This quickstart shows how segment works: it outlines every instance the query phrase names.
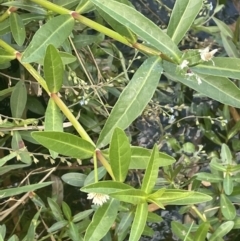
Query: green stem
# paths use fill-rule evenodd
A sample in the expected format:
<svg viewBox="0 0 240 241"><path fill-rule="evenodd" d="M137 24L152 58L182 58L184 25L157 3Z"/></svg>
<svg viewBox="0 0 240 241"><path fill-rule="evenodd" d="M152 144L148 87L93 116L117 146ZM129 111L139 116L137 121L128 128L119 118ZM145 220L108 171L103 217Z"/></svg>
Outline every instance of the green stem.
<svg viewBox="0 0 240 241"><path fill-rule="evenodd" d="M114 181L115 181L115 179L114 175L112 171L112 169L110 165L107 161L102 154L102 152L98 149L97 148L96 153L97 157L99 161L100 161L107 171Z"/></svg>
<svg viewBox="0 0 240 241"><path fill-rule="evenodd" d="M132 44L124 37L118 33L106 27L91 20L83 16L78 14L77 12L73 12L72 15L75 19L87 26L112 38L113 39L117 40L117 41L129 46L132 47Z"/></svg>
<svg viewBox="0 0 240 241"><path fill-rule="evenodd" d="M43 7L54 12L61 14L70 14L73 12L69 10L63 7L62 7L50 2L51 1L41 0L29 0L33 2L34 2Z"/></svg>
<svg viewBox="0 0 240 241"><path fill-rule="evenodd" d="M84 129L75 117L64 103L58 96L56 93L51 93L51 97L58 106L63 113L68 119L72 124L81 137L85 140L89 142L94 146L95 146L94 142L92 140Z"/></svg>
<svg viewBox="0 0 240 241"><path fill-rule="evenodd" d="M13 12L17 11L18 8L14 7L13 7L12 6L10 7L5 11L3 15L0 16L0 22L1 22L8 18L12 11Z"/></svg>
<svg viewBox="0 0 240 241"><path fill-rule="evenodd" d="M0 39L0 47L1 47L7 51L8 52L14 55L18 52L8 44L7 43Z"/></svg>

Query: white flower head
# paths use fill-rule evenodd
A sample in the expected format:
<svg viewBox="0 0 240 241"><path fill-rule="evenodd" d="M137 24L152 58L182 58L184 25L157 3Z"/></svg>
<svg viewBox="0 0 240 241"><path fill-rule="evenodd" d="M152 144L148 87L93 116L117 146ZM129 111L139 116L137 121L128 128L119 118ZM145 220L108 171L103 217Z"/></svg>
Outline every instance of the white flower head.
<svg viewBox="0 0 240 241"><path fill-rule="evenodd" d="M110 198L108 195L97 193L89 193L87 199L92 199L93 204L100 206L104 205L102 204L108 201L107 200Z"/></svg>
<svg viewBox="0 0 240 241"><path fill-rule="evenodd" d="M207 61L212 60L212 59L214 55L218 50L219 49L215 49L211 51L208 50L210 50L209 47L209 46L204 49L201 49L199 50L201 58L203 61Z"/></svg>
<svg viewBox="0 0 240 241"><path fill-rule="evenodd" d="M188 67L189 61L185 60L183 60L183 61L180 65L180 69L185 69L183 68Z"/></svg>

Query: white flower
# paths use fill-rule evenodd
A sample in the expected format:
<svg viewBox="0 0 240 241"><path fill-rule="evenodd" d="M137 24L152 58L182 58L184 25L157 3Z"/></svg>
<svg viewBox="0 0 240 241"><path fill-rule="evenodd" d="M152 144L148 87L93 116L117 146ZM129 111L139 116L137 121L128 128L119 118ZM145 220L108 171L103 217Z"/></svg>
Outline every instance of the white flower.
<svg viewBox="0 0 240 241"><path fill-rule="evenodd" d="M189 62L190 61L184 60L183 61L180 65L180 69L183 69L188 66Z"/></svg>
<svg viewBox="0 0 240 241"><path fill-rule="evenodd" d="M104 194L94 193L89 193L87 199L94 199L92 200L93 204L101 206L103 205L103 203L107 202L107 201L109 198L109 196Z"/></svg>
<svg viewBox="0 0 240 241"><path fill-rule="evenodd" d="M218 50L219 49L215 49L209 52L209 47L204 48L206 49L201 49L199 50L201 58L203 61L207 61L212 60L212 59L214 55Z"/></svg>

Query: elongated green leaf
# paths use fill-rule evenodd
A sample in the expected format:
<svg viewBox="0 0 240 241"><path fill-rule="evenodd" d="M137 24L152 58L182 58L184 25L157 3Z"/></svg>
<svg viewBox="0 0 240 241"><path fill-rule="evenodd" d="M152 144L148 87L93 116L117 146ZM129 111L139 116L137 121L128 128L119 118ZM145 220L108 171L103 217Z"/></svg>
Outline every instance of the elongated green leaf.
<svg viewBox="0 0 240 241"><path fill-rule="evenodd" d="M86 13L90 11L93 11L95 8L94 4L92 3L88 0L84 0L80 1L80 2L76 8L76 10L75 11L81 14Z"/></svg>
<svg viewBox="0 0 240 241"><path fill-rule="evenodd" d="M233 37L233 33L229 26L222 21L214 17L212 18L217 25L219 29L224 35L229 37L231 38Z"/></svg>
<svg viewBox="0 0 240 241"><path fill-rule="evenodd" d="M168 35L167 35L156 25L140 13L131 7L113 0L91 0L94 4L113 18L120 23L128 28L137 35L143 40L150 44L154 47L161 51L166 55L173 59L174 61L179 62L181 54L181 52Z"/></svg>
<svg viewBox="0 0 240 241"><path fill-rule="evenodd" d="M68 232L69 238L73 241L83 241L83 238L81 237L78 229L79 229L76 224L74 224L71 220L69 223L69 228Z"/></svg>
<svg viewBox="0 0 240 241"><path fill-rule="evenodd" d="M78 187L82 187L84 184L84 182L87 176L86 175L81 173L71 172L72 173L67 173L62 176L61 179L66 183L73 186Z"/></svg>
<svg viewBox="0 0 240 241"><path fill-rule="evenodd" d="M233 180L230 173L227 172L225 175L224 179L223 180L223 186L224 190L227 195L231 195L233 191L233 185L234 187Z"/></svg>
<svg viewBox="0 0 240 241"><path fill-rule="evenodd" d="M201 224L200 224L194 236L194 241L205 241L206 239L207 234L209 230L210 224L211 223L205 222Z"/></svg>
<svg viewBox="0 0 240 241"><path fill-rule="evenodd" d="M109 154L110 162L111 167L116 180L120 182L124 182L125 179L128 172L129 165L131 160L131 151L129 142L128 138L122 129L116 128L113 134L110 146Z"/></svg>
<svg viewBox="0 0 240 241"><path fill-rule="evenodd" d="M58 221L62 221L64 220L61 210L59 206L56 202L56 201L50 198L47 198L48 204L50 208L55 220Z"/></svg>
<svg viewBox="0 0 240 241"><path fill-rule="evenodd" d="M90 210L87 210L80 212L73 216L73 217L72 221L74 222L78 222L85 219L87 217L95 210L92 209L88 209Z"/></svg>
<svg viewBox="0 0 240 241"><path fill-rule="evenodd" d="M229 165L233 164L233 158L229 147L224 143L223 142L221 149L221 161L225 164L229 164Z"/></svg>
<svg viewBox="0 0 240 241"><path fill-rule="evenodd" d="M104 19L115 31L123 36L125 36L130 42L134 43L138 40L137 39L134 33L127 28L127 26L121 24L105 12L101 10L101 9L97 7L97 9L100 14ZM117 3L121 3L130 7L133 7L129 2L128 0L113 0L117 2Z"/></svg>
<svg viewBox="0 0 240 241"><path fill-rule="evenodd" d="M236 46L233 42L233 41L230 37L225 35L225 34L221 32L221 36L223 45L226 52L229 57L239 58L240 56L240 55Z"/></svg>
<svg viewBox="0 0 240 241"><path fill-rule="evenodd" d="M146 224L147 217L148 213L148 208L147 203L140 203L142 204L138 204L137 207L133 222L131 229L129 240L134 241L138 241L140 238Z"/></svg>
<svg viewBox="0 0 240 241"><path fill-rule="evenodd" d="M93 35L81 34L76 36L73 40L74 45L79 49L80 49L86 46L103 41L104 37L104 35L100 33L99 34Z"/></svg>
<svg viewBox="0 0 240 241"><path fill-rule="evenodd" d="M17 57L13 54L8 52L3 49L0 49L0 64L3 64L8 62L16 58Z"/></svg>
<svg viewBox="0 0 240 241"><path fill-rule="evenodd" d="M17 164L13 165L13 164L11 165L6 165L2 167L1 167L0 171L0 175L2 175L12 170L14 170L27 167L30 165L24 164Z"/></svg>
<svg viewBox="0 0 240 241"><path fill-rule="evenodd" d="M27 92L26 87L24 81L19 81L15 86L13 91L11 95L10 102L11 109L12 115L15 118L21 118L26 105L27 99Z"/></svg>
<svg viewBox="0 0 240 241"><path fill-rule="evenodd" d="M0 190L0 198L4 198L17 195L21 194L21 193L33 191L49 185L53 183L51 182L46 182L44 183L34 184L21 187L13 188L8 189Z"/></svg>
<svg viewBox="0 0 240 241"><path fill-rule="evenodd" d="M93 216L92 222L91 222L86 231L85 238L84 236L84 241L99 241L104 237L111 227L118 213L119 201L113 199L109 202L102 205L104 206L99 207Z"/></svg>
<svg viewBox="0 0 240 241"><path fill-rule="evenodd" d="M95 149L93 145L90 143L77 136L68 133L49 131L48 132L44 131L45 132L32 132L32 135L34 139L47 148L63 155L64 155L76 158L83 159L91 157L93 154Z"/></svg>
<svg viewBox="0 0 240 241"><path fill-rule="evenodd" d="M10 26L13 37L16 43L20 46L22 46L25 40L26 36L26 34L24 24L22 20L18 14L16 13L11 13L10 18Z"/></svg>
<svg viewBox="0 0 240 241"><path fill-rule="evenodd" d="M51 93L57 93L61 88L63 80L63 71L64 73L63 64L60 55L58 52L58 50L51 44L47 47L44 61L44 74L45 78L48 88Z"/></svg>
<svg viewBox="0 0 240 241"><path fill-rule="evenodd" d="M227 77L236 79L240 79L240 59L238 58L233 58L227 57L229 58L223 57L215 57L217 58L212 58L213 62L210 61L206 62L203 63L191 68L194 72L202 74L218 76L223 77Z"/></svg>
<svg viewBox="0 0 240 241"><path fill-rule="evenodd" d="M131 153L132 153L131 157L132 159L130 164L129 169L146 169L147 166L151 155L152 151L141 147L137 147L133 146L131 148ZM164 153L158 152L158 159L159 167L167 166L173 164L176 160L172 157Z"/></svg>
<svg viewBox="0 0 240 241"><path fill-rule="evenodd" d="M188 231L188 230L184 225L179 222L175 221L172 221L171 224L171 229L176 236L185 241L192 241L196 240L191 236L193 235L187 235Z"/></svg>
<svg viewBox="0 0 240 241"><path fill-rule="evenodd" d="M17 156L17 153L15 152L11 152L11 153L7 155L2 158L0 158L0 167L1 167L8 161Z"/></svg>
<svg viewBox="0 0 240 241"><path fill-rule="evenodd" d="M167 30L167 33L172 39L176 45L182 40L186 33L190 28L195 19L202 7L202 1L190 0L186 0L184 1L180 0L176 0L175 3L171 16Z"/></svg>
<svg viewBox="0 0 240 241"><path fill-rule="evenodd" d="M203 193L198 192L173 189L166 189L163 193L161 192L159 196L157 192L150 195L149 194L149 199L160 201L164 204L177 205L184 205L193 204L210 201L212 198L212 197Z"/></svg>
<svg viewBox="0 0 240 241"><path fill-rule="evenodd" d="M49 228L48 228L47 232L48 230L48 233L51 233L61 229L68 225L68 221L66 220L62 220L60 221L59 221L55 223Z"/></svg>
<svg viewBox="0 0 240 241"><path fill-rule="evenodd" d="M60 51L59 53L63 64L66 65L72 63L76 61L76 57L70 54L71 53L62 52Z"/></svg>
<svg viewBox="0 0 240 241"><path fill-rule="evenodd" d="M73 28L74 24L74 20L72 16L68 15L61 15L56 17L55 17L50 20L39 29L35 34L32 40L25 51L24 52L22 56L22 61L28 63L43 59L48 45L51 44L55 47L58 48L65 40L70 34Z"/></svg>
<svg viewBox="0 0 240 241"><path fill-rule="evenodd" d="M85 180L84 183L83 187L84 186L85 186L89 184L91 184L95 182L95 174L96 170L93 169L88 175ZM98 176L98 180L100 180L105 176L107 172L105 168L102 166L98 168L97 171Z"/></svg>
<svg viewBox="0 0 240 241"><path fill-rule="evenodd" d="M98 140L97 145L100 148L108 144L114 130L117 127L124 129L128 127L134 119L136 119L143 110L152 97L157 86L161 75L162 69L158 57L150 57L144 62L136 72L128 85L123 91L113 109L108 119L107 120Z"/></svg>
<svg viewBox="0 0 240 241"><path fill-rule="evenodd" d="M215 175L211 173L199 172L201 173L197 173L196 176L197 178L195 179L202 181L206 181L212 183L218 183L223 181L223 178Z"/></svg>
<svg viewBox="0 0 240 241"><path fill-rule="evenodd" d="M118 225L116 229L116 233L119 241L121 241L125 240L126 237L128 233L129 228L130 229L133 218L133 212L126 212L121 215L121 220Z"/></svg>
<svg viewBox="0 0 240 241"><path fill-rule="evenodd" d="M147 198L148 195L144 192L142 190L136 189L127 189L129 190L125 190L116 192L110 194L110 196L115 198L121 201L134 204L134 205L146 202Z"/></svg>
<svg viewBox="0 0 240 241"><path fill-rule="evenodd" d="M26 10L32 13L36 13L38 14L45 15L47 14L46 10L39 6L34 3L30 2L24 3L25 2L16 1L12 1L10 2L6 2L1 4L1 5L8 6L12 6Z"/></svg>
<svg viewBox="0 0 240 241"><path fill-rule="evenodd" d="M209 240L210 241L219 241L219 239L224 237L225 235L231 231L234 225L234 222L232 221L229 221L222 223L215 231L211 236Z"/></svg>
<svg viewBox="0 0 240 241"><path fill-rule="evenodd" d="M96 192L94 193L107 194L111 194L111 193L120 191L125 190L131 189L133 190L135 189L131 186L120 182L112 181L101 181L101 182L90 184L81 188L80 190L84 192L91 193Z"/></svg>
<svg viewBox="0 0 240 241"><path fill-rule="evenodd" d="M201 82L199 85L198 82L195 76L193 76L183 77L176 74L176 65L169 63L164 62L164 68L166 71L165 75L169 78L175 81L178 81L203 94L224 104L236 107L240 107L240 91L234 83L228 79L224 77L210 76L197 74L201 80Z"/></svg>
<svg viewBox="0 0 240 241"><path fill-rule="evenodd" d="M63 132L63 118L59 108L54 101L50 98L48 104L45 114L45 118L44 127L45 131L56 131ZM51 156L55 159L58 155L59 154L55 152L51 150L50 149Z"/></svg>
<svg viewBox="0 0 240 241"><path fill-rule="evenodd" d="M151 193L153 188L154 188L156 181L156 180L158 176L159 166L158 159L158 150L156 144L153 149L152 154L148 163L145 174L143 179L142 184L141 190L145 192L146 193Z"/></svg>
<svg viewBox="0 0 240 241"><path fill-rule="evenodd" d="M236 210L234 206L227 196L225 194L221 194L220 197L220 208L223 215L227 220L233 220L236 216Z"/></svg>

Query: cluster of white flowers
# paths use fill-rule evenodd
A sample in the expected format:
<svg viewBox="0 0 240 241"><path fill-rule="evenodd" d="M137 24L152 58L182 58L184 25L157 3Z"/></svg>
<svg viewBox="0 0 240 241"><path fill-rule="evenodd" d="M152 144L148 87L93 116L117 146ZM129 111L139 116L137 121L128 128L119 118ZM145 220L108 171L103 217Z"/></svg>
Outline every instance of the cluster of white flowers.
<svg viewBox="0 0 240 241"><path fill-rule="evenodd" d="M108 201L107 200L110 198L108 195L97 193L89 193L87 199L92 199L93 204L100 206L104 205L102 204Z"/></svg>
<svg viewBox="0 0 240 241"><path fill-rule="evenodd" d="M209 47L204 48L206 49L201 49L199 50L200 56L203 61L209 61L209 60L213 62L214 65L214 63L212 59L214 55L218 50L219 49L215 49L211 51L210 51ZM199 85L202 83L201 78L196 74L192 72L188 72L190 73L186 73L186 76L192 77L190 76L195 76L196 79ZM180 69L184 69L184 68L188 67L189 61L187 60L183 60L181 64L179 65Z"/></svg>

